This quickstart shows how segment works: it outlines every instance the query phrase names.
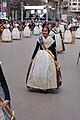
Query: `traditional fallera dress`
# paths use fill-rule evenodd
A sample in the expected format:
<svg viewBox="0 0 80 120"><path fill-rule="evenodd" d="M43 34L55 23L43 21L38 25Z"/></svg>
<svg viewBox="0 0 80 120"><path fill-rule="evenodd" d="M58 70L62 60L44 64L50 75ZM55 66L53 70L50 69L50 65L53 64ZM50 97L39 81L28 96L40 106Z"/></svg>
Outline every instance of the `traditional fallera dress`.
<svg viewBox="0 0 80 120"><path fill-rule="evenodd" d="M3 113L2 108L0 108L0 120L5 120L5 117Z"/></svg>
<svg viewBox="0 0 80 120"><path fill-rule="evenodd" d="M70 31L71 30L67 29L64 34L64 43L69 44L73 44L75 42L75 38L74 37Z"/></svg>
<svg viewBox="0 0 80 120"><path fill-rule="evenodd" d="M1 37L4 29L3 26L0 25L0 40L1 42Z"/></svg>
<svg viewBox="0 0 80 120"><path fill-rule="evenodd" d="M41 24L39 25L40 33L42 33L42 25Z"/></svg>
<svg viewBox="0 0 80 120"><path fill-rule="evenodd" d="M53 33L54 31L55 37L56 38L54 38L56 42L56 51L59 52L65 51L63 42L61 37L60 34L59 28L53 27L55 28L52 28Z"/></svg>
<svg viewBox="0 0 80 120"><path fill-rule="evenodd" d="M20 32L16 26L15 26L12 31L12 36L13 40L20 40L21 39L21 35Z"/></svg>
<svg viewBox="0 0 80 120"><path fill-rule="evenodd" d="M54 41L53 46L53 52L54 50L53 55L55 56L55 60L57 60L57 55L56 46L55 35L55 34L52 30L49 32L49 36L53 38Z"/></svg>
<svg viewBox="0 0 80 120"><path fill-rule="evenodd" d="M31 35L31 31L27 25L24 29L23 33L23 37L30 37Z"/></svg>
<svg viewBox="0 0 80 120"><path fill-rule="evenodd" d="M59 26L59 30L61 30L62 35L63 39L64 37L65 28L63 23L60 23Z"/></svg>
<svg viewBox="0 0 80 120"><path fill-rule="evenodd" d="M37 24L34 28L33 33L35 35L39 35L40 33L40 29Z"/></svg>
<svg viewBox="0 0 80 120"><path fill-rule="evenodd" d="M4 110L5 109L0 108L0 113L1 119L0 120L10 120L10 119ZM5 94L1 85L0 86L0 95L4 100L5 98Z"/></svg>
<svg viewBox="0 0 80 120"><path fill-rule="evenodd" d="M57 88L59 87L57 80L57 74L55 62L54 57L53 53L52 55L53 49L53 45L54 41L49 35L47 39L46 40L43 36L41 37L37 40L37 42L36 47L33 54L32 59L34 59L31 66L29 67L32 67L27 70L29 70L27 75L27 79L26 81L27 87L32 88L38 89L41 90L46 90L50 89ZM45 47L41 47L44 46L45 46ZM46 47L46 49L44 48Z"/></svg>
<svg viewBox="0 0 80 120"><path fill-rule="evenodd" d="M1 37L1 41L4 42L12 42L12 36L10 31L9 28L5 28L7 29L4 29Z"/></svg>
<svg viewBox="0 0 80 120"><path fill-rule="evenodd" d="M9 90L8 89L7 84L4 77L1 66L1 61L0 64L0 97L2 97L5 101L5 99L9 99L10 100ZM1 116L0 120L10 120L3 108L0 108L0 118ZM7 94L5 97L6 92ZM2 86L3 86L3 87L2 88Z"/></svg>
<svg viewBox="0 0 80 120"><path fill-rule="evenodd" d="M78 28L77 28L75 36L75 38L80 38L80 27Z"/></svg>
<svg viewBox="0 0 80 120"><path fill-rule="evenodd" d="M55 37L55 33L51 30L49 34L49 36L53 37L54 35Z"/></svg>

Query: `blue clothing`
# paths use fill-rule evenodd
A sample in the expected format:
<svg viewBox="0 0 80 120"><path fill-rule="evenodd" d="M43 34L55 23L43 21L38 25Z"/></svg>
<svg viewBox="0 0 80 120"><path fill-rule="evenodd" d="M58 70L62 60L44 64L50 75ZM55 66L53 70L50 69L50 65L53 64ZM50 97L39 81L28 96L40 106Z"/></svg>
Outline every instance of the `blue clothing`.
<svg viewBox="0 0 80 120"><path fill-rule="evenodd" d="M0 84L0 96L4 99L5 99L5 95L2 87L1 86ZM4 109L2 109L5 117L5 120L10 120L10 119Z"/></svg>
<svg viewBox="0 0 80 120"><path fill-rule="evenodd" d="M44 43L42 36L40 37L39 38L40 44L43 45Z"/></svg>

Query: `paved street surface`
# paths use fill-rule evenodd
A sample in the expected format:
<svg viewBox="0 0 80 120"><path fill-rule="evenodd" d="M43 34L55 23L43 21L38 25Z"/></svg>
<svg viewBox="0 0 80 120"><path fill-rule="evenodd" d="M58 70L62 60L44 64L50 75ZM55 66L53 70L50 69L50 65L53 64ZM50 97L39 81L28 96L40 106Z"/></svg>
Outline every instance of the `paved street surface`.
<svg viewBox="0 0 80 120"><path fill-rule="evenodd" d="M2 62L2 66L4 70L5 76L6 76L10 91L12 100L12 104L13 108L15 111L17 120L80 120L80 61L78 65L76 65L77 60L79 51L80 51L80 41L78 38L75 43L76 44L68 44L64 47L66 47L66 51L62 54L59 54L58 57L59 63L61 64L62 78L63 82L63 86L58 90L49 91L49 92L50 93L46 94L35 92L30 92L26 87L25 80L26 82L26 75L31 56L34 48L37 37L29 38L22 38L22 40L15 40L11 43L4 43L0 42L0 59Z"/></svg>

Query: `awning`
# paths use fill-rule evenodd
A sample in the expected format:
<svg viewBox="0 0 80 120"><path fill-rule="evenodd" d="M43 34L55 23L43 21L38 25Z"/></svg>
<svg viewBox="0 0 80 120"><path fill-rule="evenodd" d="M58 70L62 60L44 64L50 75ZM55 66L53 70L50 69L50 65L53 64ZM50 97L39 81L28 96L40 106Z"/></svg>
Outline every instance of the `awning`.
<svg viewBox="0 0 80 120"><path fill-rule="evenodd" d="M46 8L46 5L42 5L44 6L24 6L24 9L29 10L36 10L34 9L38 10L42 10ZM48 7L51 8L51 6Z"/></svg>

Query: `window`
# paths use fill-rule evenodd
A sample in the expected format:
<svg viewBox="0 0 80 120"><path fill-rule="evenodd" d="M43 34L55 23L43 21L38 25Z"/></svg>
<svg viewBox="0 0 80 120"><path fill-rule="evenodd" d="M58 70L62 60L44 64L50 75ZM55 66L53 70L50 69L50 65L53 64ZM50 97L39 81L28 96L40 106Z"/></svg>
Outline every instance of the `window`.
<svg viewBox="0 0 80 120"><path fill-rule="evenodd" d="M69 6L71 6L71 3L69 3Z"/></svg>
<svg viewBox="0 0 80 120"><path fill-rule="evenodd" d="M77 5L77 3L72 3L72 5Z"/></svg>

